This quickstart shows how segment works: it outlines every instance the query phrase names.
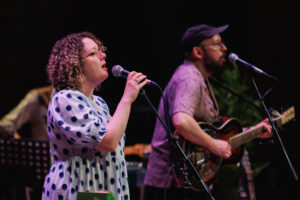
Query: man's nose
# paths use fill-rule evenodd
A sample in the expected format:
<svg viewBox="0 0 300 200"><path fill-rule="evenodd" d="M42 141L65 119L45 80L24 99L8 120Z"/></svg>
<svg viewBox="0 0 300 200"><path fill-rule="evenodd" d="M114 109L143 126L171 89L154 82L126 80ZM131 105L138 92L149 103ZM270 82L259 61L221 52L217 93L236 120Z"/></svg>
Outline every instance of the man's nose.
<svg viewBox="0 0 300 200"><path fill-rule="evenodd" d="M221 47L225 52L227 49L227 47L223 42Z"/></svg>

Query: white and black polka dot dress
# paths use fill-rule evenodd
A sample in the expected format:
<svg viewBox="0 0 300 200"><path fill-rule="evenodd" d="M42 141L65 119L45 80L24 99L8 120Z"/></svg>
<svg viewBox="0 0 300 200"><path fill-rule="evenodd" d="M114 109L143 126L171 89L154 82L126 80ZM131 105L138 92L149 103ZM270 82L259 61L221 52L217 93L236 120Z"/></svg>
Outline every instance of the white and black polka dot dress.
<svg viewBox="0 0 300 200"><path fill-rule="evenodd" d="M114 152L108 152L98 151L97 148L106 133L107 124L111 117L106 103L101 97L95 96L89 98L80 92L75 90L63 90L54 94L48 108L48 132L50 144L50 151L53 158L53 163L48 174L45 179L42 197L43 200L77 200L77 192L88 192L104 190L112 191L117 200L124 200L129 199L129 190L127 178L127 170L124 156L125 134Z"/></svg>

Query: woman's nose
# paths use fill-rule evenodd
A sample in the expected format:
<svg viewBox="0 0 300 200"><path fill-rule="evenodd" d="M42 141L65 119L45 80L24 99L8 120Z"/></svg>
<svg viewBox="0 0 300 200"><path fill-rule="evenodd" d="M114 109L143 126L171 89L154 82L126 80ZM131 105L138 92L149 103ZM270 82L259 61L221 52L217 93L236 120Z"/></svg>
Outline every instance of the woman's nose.
<svg viewBox="0 0 300 200"><path fill-rule="evenodd" d="M105 59L106 58L106 54L103 52L99 51L99 58L101 59Z"/></svg>

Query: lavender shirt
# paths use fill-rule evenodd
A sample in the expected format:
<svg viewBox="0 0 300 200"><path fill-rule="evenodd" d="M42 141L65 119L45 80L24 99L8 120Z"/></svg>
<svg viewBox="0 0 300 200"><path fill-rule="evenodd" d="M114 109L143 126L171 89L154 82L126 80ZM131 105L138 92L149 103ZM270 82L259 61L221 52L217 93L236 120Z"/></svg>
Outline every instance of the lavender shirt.
<svg viewBox="0 0 300 200"><path fill-rule="evenodd" d="M185 60L184 63L177 68L167 86L164 92L164 94L167 90L169 107L169 115L172 116L176 113L183 112L193 116L196 121L213 122L219 114L219 110L215 98L208 81L206 81L199 70L192 62ZM157 119L151 144L153 149L150 155L149 159L144 183L151 186L163 188L166 187L168 188L173 186L178 187L171 171L169 171L171 165L169 157L168 141L167 134L164 128ZM161 99L158 112L162 119L165 119L163 108L163 104Z"/></svg>

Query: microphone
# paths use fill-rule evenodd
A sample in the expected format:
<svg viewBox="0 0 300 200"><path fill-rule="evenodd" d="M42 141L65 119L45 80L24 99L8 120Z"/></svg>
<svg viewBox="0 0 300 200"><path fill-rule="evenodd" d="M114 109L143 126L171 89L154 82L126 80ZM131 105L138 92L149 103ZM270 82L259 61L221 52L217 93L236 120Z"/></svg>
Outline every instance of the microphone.
<svg viewBox="0 0 300 200"><path fill-rule="evenodd" d="M116 77L122 77L127 78L127 77L130 72L124 69L123 67L119 65L115 65L112 69L112 74ZM148 83L158 86L158 84L153 81L152 81L148 79L147 80L151 81Z"/></svg>
<svg viewBox="0 0 300 200"><path fill-rule="evenodd" d="M262 74L268 77L275 79L277 79L277 78L273 76L268 74L262 70L251 64L241 59L234 53L230 53L228 56L228 60L233 64L237 61L252 69L255 72L259 74Z"/></svg>

